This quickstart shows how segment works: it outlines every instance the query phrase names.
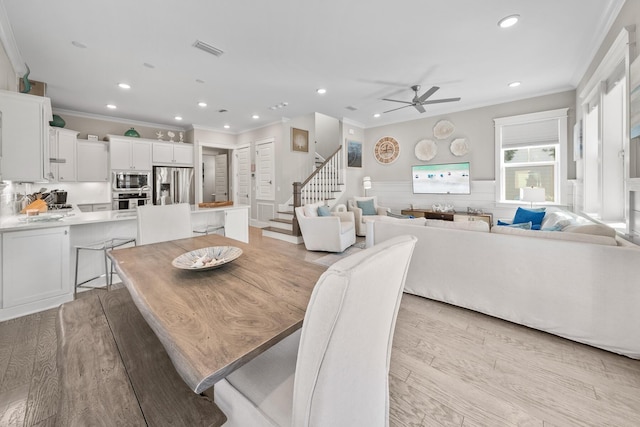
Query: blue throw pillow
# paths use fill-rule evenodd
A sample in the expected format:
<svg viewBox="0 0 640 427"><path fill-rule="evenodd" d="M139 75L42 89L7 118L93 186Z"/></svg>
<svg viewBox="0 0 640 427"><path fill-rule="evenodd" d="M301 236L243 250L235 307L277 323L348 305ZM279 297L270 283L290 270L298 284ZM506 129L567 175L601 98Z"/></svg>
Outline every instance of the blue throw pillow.
<svg viewBox="0 0 640 427"><path fill-rule="evenodd" d="M562 231L563 227L561 224L555 224L555 225L548 227L543 228L540 230L545 231Z"/></svg>
<svg viewBox="0 0 640 427"><path fill-rule="evenodd" d="M362 214L365 215L377 215L377 212L375 208L373 199L367 199L369 200L358 201L356 202L358 207L362 210Z"/></svg>
<svg viewBox="0 0 640 427"><path fill-rule="evenodd" d="M319 206L317 210L318 216L322 217L327 216L331 216L331 212L329 207L327 206Z"/></svg>
<svg viewBox="0 0 640 427"><path fill-rule="evenodd" d="M538 209L526 209L518 207L513 220L512 224L517 224L531 222L532 224L532 229L538 229L539 231L543 219L545 215L545 211L544 208Z"/></svg>

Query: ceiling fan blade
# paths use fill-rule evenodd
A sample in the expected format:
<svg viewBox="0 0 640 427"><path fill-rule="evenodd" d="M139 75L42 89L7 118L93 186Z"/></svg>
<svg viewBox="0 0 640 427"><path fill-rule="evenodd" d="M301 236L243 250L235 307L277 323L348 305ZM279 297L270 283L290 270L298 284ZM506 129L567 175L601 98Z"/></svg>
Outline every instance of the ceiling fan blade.
<svg viewBox="0 0 640 427"><path fill-rule="evenodd" d="M460 101L462 99L459 97L455 98L450 98L435 100L428 100L421 103L422 105L433 104L439 103L450 102Z"/></svg>
<svg viewBox="0 0 640 427"><path fill-rule="evenodd" d="M422 103L428 98L434 94L439 88L440 87L434 86L427 91L423 94L417 99L417 102Z"/></svg>
<svg viewBox="0 0 640 427"><path fill-rule="evenodd" d="M410 106L412 106L410 105L412 104L401 107L385 111L382 113L386 113L394 111L401 109L406 108Z"/></svg>
<svg viewBox="0 0 640 427"><path fill-rule="evenodd" d="M391 99L382 98L382 100L394 102L403 103L411 105L413 103L411 102L404 101Z"/></svg>
<svg viewBox="0 0 640 427"><path fill-rule="evenodd" d="M426 111L424 107L420 104L415 104L414 106L418 112L419 111L421 113L425 113Z"/></svg>

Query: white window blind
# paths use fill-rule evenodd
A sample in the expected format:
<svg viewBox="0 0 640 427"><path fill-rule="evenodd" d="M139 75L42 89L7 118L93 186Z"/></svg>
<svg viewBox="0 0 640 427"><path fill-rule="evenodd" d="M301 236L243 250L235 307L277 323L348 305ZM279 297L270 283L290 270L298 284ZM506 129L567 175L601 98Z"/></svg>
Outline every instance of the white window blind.
<svg viewBox="0 0 640 427"><path fill-rule="evenodd" d="M501 143L502 147L526 146L555 144L559 143L559 132L558 119L545 120L533 122L505 125L501 126Z"/></svg>

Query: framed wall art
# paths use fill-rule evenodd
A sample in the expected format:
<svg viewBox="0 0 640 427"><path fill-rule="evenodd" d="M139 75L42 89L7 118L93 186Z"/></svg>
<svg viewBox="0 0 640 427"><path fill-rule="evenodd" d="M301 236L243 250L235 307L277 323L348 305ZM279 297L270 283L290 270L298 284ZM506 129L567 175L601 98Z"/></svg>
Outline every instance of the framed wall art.
<svg viewBox="0 0 640 427"><path fill-rule="evenodd" d="M362 143L357 141L347 140L347 166L351 167L362 168Z"/></svg>
<svg viewBox="0 0 640 427"><path fill-rule="evenodd" d="M292 126L292 133L291 137L292 145L292 151L308 152L309 148L309 131L301 129L293 128Z"/></svg>

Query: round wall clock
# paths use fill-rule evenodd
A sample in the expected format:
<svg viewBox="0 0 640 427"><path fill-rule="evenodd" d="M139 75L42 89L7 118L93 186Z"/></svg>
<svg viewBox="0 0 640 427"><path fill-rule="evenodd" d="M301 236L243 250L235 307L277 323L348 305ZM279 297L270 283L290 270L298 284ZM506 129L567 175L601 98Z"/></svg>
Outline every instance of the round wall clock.
<svg viewBox="0 0 640 427"><path fill-rule="evenodd" d="M375 158L379 163L384 164L389 164L394 162L398 157L400 149L399 144L395 138L391 137L384 137L379 139L376 143L374 147L374 154Z"/></svg>

